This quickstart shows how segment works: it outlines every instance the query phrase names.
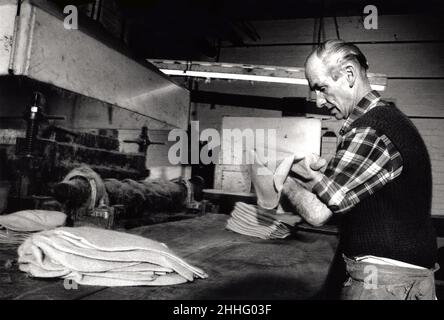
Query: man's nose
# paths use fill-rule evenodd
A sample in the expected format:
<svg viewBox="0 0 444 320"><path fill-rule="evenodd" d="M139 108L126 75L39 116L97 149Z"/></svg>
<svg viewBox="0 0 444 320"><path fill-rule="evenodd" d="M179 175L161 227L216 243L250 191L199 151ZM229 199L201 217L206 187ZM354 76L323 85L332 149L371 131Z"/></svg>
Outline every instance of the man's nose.
<svg viewBox="0 0 444 320"><path fill-rule="evenodd" d="M319 91L316 91L316 104L318 108L322 108L323 106L326 102L326 100L323 93Z"/></svg>

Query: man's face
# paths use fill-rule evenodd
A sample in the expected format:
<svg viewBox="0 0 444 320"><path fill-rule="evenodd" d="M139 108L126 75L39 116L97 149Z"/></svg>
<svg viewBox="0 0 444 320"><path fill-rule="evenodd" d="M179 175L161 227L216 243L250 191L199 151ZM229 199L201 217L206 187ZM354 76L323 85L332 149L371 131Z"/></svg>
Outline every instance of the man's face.
<svg viewBox="0 0 444 320"><path fill-rule="evenodd" d="M346 119L349 115L354 107L353 98L353 94L354 90L350 86L344 73L337 73L338 78L335 81L332 76L327 67L321 59L314 55L307 61L305 73L311 89L316 93L316 103L319 108L327 107L332 115L337 119Z"/></svg>

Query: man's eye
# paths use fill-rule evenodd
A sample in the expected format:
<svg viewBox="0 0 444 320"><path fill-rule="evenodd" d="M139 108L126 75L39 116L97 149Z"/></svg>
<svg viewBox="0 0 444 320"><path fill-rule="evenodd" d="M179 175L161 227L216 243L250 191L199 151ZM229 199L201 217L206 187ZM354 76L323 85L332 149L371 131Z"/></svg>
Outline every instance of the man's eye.
<svg viewBox="0 0 444 320"><path fill-rule="evenodd" d="M321 92L325 92L326 88L324 87L322 87L319 89Z"/></svg>

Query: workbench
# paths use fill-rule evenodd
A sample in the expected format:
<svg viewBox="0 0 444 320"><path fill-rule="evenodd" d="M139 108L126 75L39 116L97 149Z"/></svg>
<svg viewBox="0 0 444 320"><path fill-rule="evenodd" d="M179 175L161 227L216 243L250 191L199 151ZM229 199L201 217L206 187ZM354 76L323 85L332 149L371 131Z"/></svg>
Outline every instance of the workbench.
<svg viewBox="0 0 444 320"><path fill-rule="evenodd" d="M229 216L222 214L207 214L195 218L135 228L128 231L166 244L174 251L188 262L205 270L210 276L206 279L196 279L192 282L178 285L161 287L106 287L80 286L66 290L62 279L45 279L31 278L19 270L16 263L11 266L6 263L9 259L16 259L17 255L14 249L0 249L0 298L5 299L117 299L175 300L238 299L272 300L297 299L314 299L320 294L336 251L338 240L336 235L299 230L290 237L282 240L267 240L241 235L225 229L225 225Z"/></svg>

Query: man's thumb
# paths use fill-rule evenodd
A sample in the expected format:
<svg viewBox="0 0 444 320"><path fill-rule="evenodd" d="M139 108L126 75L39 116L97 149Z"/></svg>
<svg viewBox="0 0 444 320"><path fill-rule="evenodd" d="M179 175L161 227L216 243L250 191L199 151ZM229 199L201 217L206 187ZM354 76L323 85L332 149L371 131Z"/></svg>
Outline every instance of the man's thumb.
<svg viewBox="0 0 444 320"><path fill-rule="evenodd" d="M318 171L323 168L323 167L327 165L327 161L325 159L321 158L318 161L311 164L310 167L313 170Z"/></svg>

